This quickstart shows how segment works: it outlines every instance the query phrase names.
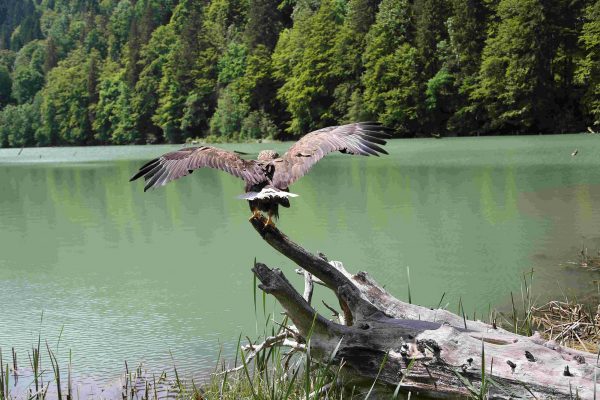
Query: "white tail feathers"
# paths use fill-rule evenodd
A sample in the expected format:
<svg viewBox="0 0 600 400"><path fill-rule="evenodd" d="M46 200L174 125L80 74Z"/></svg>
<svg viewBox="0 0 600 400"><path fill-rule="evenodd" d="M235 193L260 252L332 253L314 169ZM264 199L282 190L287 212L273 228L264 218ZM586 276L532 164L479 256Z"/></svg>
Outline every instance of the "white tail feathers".
<svg viewBox="0 0 600 400"><path fill-rule="evenodd" d="M279 190L270 187L268 188L264 188L259 192L248 192L237 196L238 199L247 200L265 199L272 198L282 198L297 197L300 195L296 194Z"/></svg>

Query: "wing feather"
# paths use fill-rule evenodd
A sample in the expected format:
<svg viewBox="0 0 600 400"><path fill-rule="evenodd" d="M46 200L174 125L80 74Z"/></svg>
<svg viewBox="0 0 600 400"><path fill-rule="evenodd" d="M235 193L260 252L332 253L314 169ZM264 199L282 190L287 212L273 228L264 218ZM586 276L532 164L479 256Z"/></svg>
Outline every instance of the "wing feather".
<svg viewBox="0 0 600 400"><path fill-rule="evenodd" d="M208 146L188 147L165 154L144 164L129 181L133 181L143 176L145 180L144 190L165 185L169 182L187 175L200 168L208 167L222 170L242 179L248 184L253 185L264 181L266 177L261 163L253 160L244 160L236 153Z"/></svg>
<svg viewBox="0 0 600 400"><path fill-rule="evenodd" d="M380 144L381 145L385 145L386 143L386 141L378 137L374 136L373 136L370 134L366 134L365 137L372 143Z"/></svg>
<svg viewBox="0 0 600 400"><path fill-rule="evenodd" d="M388 154L381 146L386 144L386 139L391 137L391 130L375 122L363 122L324 128L307 134L297 142L275 163L275 170L272 181L274 186L280 189L284 189L303 176L309 171L311 167L329 153L337 151L350 154L367 156L371 155Z"/></svg>
<svg viewBox="0 0 600 400"><path fill-rule="evenodd" d="M146 191L150 188L154 186L156 182L160 179L160 177L168 172L169 171L165 168L161 168L163 169L158 169L156 173L147 180L144 189L144 191Z"/></svg>
<svg viewBox="0 0 600 400"><path fill-rule="evenodd" d="M172 160L171 160L166 163L165 164L165 168L168 172L162 176L162 178L155 184L158 186L162 186L164 185L173 179L174 173L175 171L176 173L176 162Z"/></svg>

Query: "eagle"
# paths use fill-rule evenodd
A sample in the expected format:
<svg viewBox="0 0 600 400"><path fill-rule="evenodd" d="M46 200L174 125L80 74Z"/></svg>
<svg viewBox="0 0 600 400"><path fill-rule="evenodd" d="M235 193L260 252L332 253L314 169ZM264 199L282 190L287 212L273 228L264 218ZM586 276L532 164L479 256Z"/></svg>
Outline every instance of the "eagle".
<svg viewBox="0 0 600 400"><path fill-rule="evenodd" d="M186 147L163 155L144 164L129 181L133 181L143 176L145 180L144 191L165 185L169 182L190 174L196 169L207 167L222 170L245 181L245 193L238 198L248 200L252 214L250 219L257 218L263 212L269 214L265 226L274 225L273 220L279 218L279 206L290 208L289 198L298 196L289 192L289 186L307 173L311 167L328 154L337 151L347 154L366 156L384 154L388 154L382 147L390 136L390 129L376 122L360 122L338 126L331 126L308 133L291 146L283 156L272 150L262 150L255 161L241 158L239 154L210 146Z"/></svg>

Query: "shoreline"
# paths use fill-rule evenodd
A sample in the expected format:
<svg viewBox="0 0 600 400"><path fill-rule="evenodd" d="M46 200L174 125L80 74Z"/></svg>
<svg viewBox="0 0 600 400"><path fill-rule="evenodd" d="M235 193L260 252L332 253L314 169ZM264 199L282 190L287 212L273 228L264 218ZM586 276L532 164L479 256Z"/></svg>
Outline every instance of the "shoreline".
<svg viewBox="0 0 600 400"><path fill-rule="evenodd" d="M266 354L269 349L265 348L262 363L267 363L261 366L261 357L254 358L252 367L243 363L238 341L238 352L228 360L219 356L212 367L206 367L204 373L195 373L191 376L182 376L175 365L170 369L150 371L140 362L133 371L126 360L124 371L117 377L109 379L105 384L90 375L78 377L73 374L72 364L60 364L50 347L33 349L38 355L39 365L23 366L18 363L28 362L23 355L17 355L13 350L11 359L0 348L0 362L2 366L2 373L0 379L0 400L15 400L33 398L44 400L57 396L62 399L65 395L72 400L83 399L133 399L168 398L174 397L180 399L239 399L240 392L244 392L246 397L255 398L253 380L258 379L258 385L262 385L261 379L285 380L287 376L281 374L278 365L283 365L284 358L273 355L269 366L269 358ZM564 347L591 352L598 351L598 347L594 343L600 340L600 327L593 326L596 333L577 345L573 335L577 326L581 320L581 312L586 310L585 306L568 302L552 301L541 306L531 305L528 312L522 316L514 309L515 321L508 321L506 313L494 311L490 316L490 323L500 316L501 326L506 329L516 329L520 334L540 332L545 339L554 340L546 333L554 328L544 324L544 320L551 320L548 316L548 306L560 304L564 306L559 313L569 309L573 315L577 314L577 321L573 320L571 325L564 324L560 321L561 331L554 330L554 334L557 338L564 337L571 331L571 341L557 343ZM304 394L292 395L304 388L305 383L303 378L289 384L294 386L289 396L281 399L304 399ZM318 373L316 378L311 378L311 387L319 384ZM233 386L228 394L223 388L228 383ZM317 371L331 367L322 365L316 367ZM600 322L600 306L595 317ZM264 337L268 336L268 327L265 327ZM530 332L525 331L531 327L537 328ZM29 357L29 362L34 363L35 359ZM46 367L52 362L52 370ZM35 375L33 370L43 371ZM302 356L296 362L302 362ZM594 319L590 313L589 318Z"/></svg>

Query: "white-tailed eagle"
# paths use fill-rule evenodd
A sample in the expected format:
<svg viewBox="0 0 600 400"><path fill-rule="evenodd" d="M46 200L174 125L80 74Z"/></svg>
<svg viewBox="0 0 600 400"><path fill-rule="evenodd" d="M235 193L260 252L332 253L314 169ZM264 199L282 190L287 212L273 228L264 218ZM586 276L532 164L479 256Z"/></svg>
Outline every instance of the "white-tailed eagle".
<svg viewBox="0 0 600 400"><path fill-rule="evenodd" d="M171 181L188 175L198 168L207 167L223 170L245 181L245 194L239 197L248 200L254 218L262 211L268 213L267 224L272 224L272 217L278 218L278 206L290 207L289 198L298 196L289 192L288 187L307 173L310 168L327 154L337 151L348 154L367 156L371 155L388 154L381 146L386 144L385 139L390 137L389 129L375 122L361 122L345 125L328 127L311 132L301 138L281 158L275 151L265 150L260 152L256 160L244 160L236 153L209 146L189 147L165 154L145 164L129 181L135 180L143 176L145 180L144 191L164 185Z"/></svg>

